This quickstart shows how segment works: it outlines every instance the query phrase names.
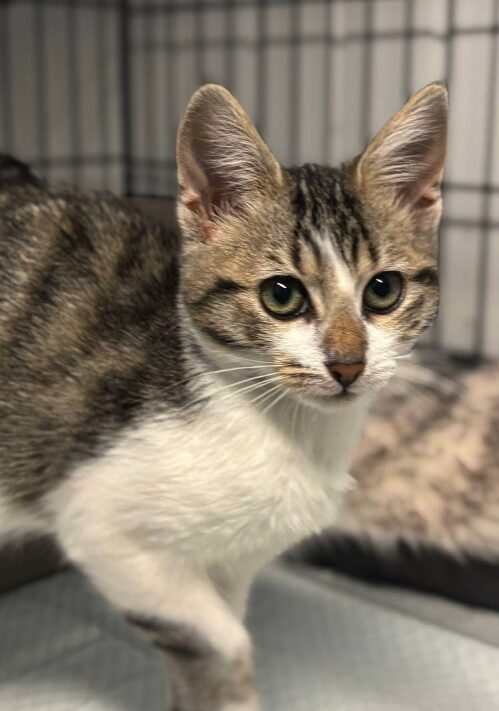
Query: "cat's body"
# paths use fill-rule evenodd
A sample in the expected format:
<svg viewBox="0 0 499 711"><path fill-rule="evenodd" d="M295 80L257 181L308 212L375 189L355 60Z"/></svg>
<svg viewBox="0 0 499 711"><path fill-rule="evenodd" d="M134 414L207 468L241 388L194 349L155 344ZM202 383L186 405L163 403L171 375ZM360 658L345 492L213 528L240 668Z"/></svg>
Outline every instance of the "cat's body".
<svg viewBox="0 0 499 711"><path fill-rule="evenodd" d="M339 493L347 487L347 468L360 434L367 398L339 412L306 411L286 397L267 413L247 405L253 393L233 393L232 385L251 376L248 391L259 384L259 371L228 363L221 373L205 358L186 324L178 296L178 237L150 224L121 200L103 195L83 195L73 190L50 191L18 188L4 193L2 216L4 226L0 278L6 297L0 301L1 335L4 357L0 363L0 429L2 449L1 503L4 510L15 507L22 517L3 515L0 529L38 527L57 535L61 508L71 511L80 479L95 499L88 511L102 510L117 493L125 511L117 526L150 527L150 535L188 555L189 551L213 565L223 545L225 561L232 546L237 557L256 548L265 558L314 530L320 530L334 515ZM136 522L133 513L138 497L144 502ZM99 515L110 521L115 513L110 510ZM119 496L120 481L128 482ZM266 393L255 387L255 396Z"/></svg>
<svg viewBox="0 0 499 711"><path fill-rule="evenodd" d="M396 161L392 178L378 164L386 140L378 137L358 162L336 170L311 165L289 171L281 169L234 100L219 87L207 87L195 96L179 134L180 220L184 240L150 224L117 198L47 188L25 178L0 187L0 537L38 531L52 533L69 559L81 567L115 606L155 632L159 644L169 652L175 676L175 699L180 711L249 711L258 707L251 680L250 643L241 622L249 585L258 568L288 546L331 523L350 481L348 469L373 392L392 375L396 358L409 350L436 312L435 233L440 215L440 198L434 178L441 170L446 121L428 123L430 111L444 116L447 99L441 86L421 93L388 131L389 139L407 119L418 147L414 116L419 112L425 139L434 132L433 159L404 191L404 205L387 198L385 182L401 178ZM233 141L232 150L220 150L221 138ZM429 148L420 136L425 157Z"/></svg>
<svg viewBox="0 0 499 711"><path fill-rule="evenodd" d="M77 551L82 537L80 527L74 528L75 521L80 521L92 538L93 521L98 532L95 544L100 546L103 522L108 530L123 533L149 546L160 555L164 552L206 568L220 581L226 573L236 579L245 579L281 551L310 533L321 530L334 518L349 481L347 466L360 435L366 407L354 406L348 415L305 418L302 412L296 415L304 420L292 427L293 411L281 403L277 404L271 417L248 409L247 402L235 395L229 407L215 397L205 405L202 415L191 422L179 423L166 416L147 418L133 430L124 433L104 457L84 465L50 497L49 504L58 513L56 528L75 559L70 541L74 540ZM284 428L275 420L280 418L291 423ZM213 382L216 391L221 383Z"/></svg>
<svg viewBox="0 0 499 711"><path fill-rule="evenodd" d="M0 282L6 295L0 302L2 358L0 364L0 436L2 475L0 481L0 538L36 533L52 533L67 556L84 569L119 607L136 617L159 614L141 589L134 591L111 564L120 553L132 567L136 548L146 548L164 565L167 578L178 561L206 570L239 616L243 613L248 586L256 570L288 546L333 521L344 491L349 484L348 465L360 435L368 400L363 399L338 412L326 413L297 404L286 397L266 412L274 397L260 387L261 370L230 363L219 369L203 355L187 326L178 294L178 236L151 225L125 203L109 196L86 196L74 191L15 187L0 196L3 232ZM117 590L100 581L104 568L115 579ZM247 391L237 395L236 382L248 379ZM147 290L137 273L144 268ZM249 403L258 396L263 407Z"/></svg>
<svg viewBox="0 0 499 711"><path fill-rule="evenodd" d="M36 506L69 471L89 456L98 456L111 439L147 407L156 404L166 409L187 404L185 381L188 369L181 354L180 330L175 305L178 282L178 237L149 224L136 212L112 196L84 195L76 191L39 189L28 186L0 192L2 235L0 245L0 342L3 356L0 363L2 470L1 489L12 492L15 500Z"/></svg>

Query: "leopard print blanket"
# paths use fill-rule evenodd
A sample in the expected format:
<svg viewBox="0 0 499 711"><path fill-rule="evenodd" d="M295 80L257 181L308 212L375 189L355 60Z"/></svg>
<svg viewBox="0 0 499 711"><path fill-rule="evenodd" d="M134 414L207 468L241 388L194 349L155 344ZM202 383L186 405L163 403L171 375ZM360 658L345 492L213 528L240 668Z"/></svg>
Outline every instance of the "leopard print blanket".
<svg viewBox="0 0 499 711"><path fill-rule="evenodd" d="M441 357L426 355L414 363L407 363L381 397L370 419L361 448L353 468L358 485L349 495L341 517L332 533L367 540L379 549L401 542L417 547L422 545L440 549L455 556L470 555L487 560L499 559L499 364L472 366Z"/></svg>

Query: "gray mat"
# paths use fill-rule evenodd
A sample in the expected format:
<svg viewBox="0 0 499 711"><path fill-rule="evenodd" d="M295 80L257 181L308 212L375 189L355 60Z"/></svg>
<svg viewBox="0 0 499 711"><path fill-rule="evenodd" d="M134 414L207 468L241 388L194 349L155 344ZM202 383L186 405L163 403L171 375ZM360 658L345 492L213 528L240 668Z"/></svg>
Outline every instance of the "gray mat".
<svg viewBox="0 0 499 711"><path fill-rule="evenodd" d="M310 579L292 571L274 568L264 574L255 588L249 618L255 641L258 683L266 711L499 711L499 648L387 608L344 589L337 589L318 579ZM65 572L0 597L0 710L23 711L34 708L41 711L165 711L165 691L163 659L94 593L76 572Z"/></svg>

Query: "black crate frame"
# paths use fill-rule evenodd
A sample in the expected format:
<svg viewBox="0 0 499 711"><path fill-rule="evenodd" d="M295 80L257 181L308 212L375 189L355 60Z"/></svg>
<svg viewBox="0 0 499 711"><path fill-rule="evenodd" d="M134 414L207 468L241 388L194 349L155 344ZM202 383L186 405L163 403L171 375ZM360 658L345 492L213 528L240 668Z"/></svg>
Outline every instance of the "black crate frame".
<svg viewBox="0 0 499 711"><path fill-rule="evenodd" d="M61 159L51 156L47 147L46 98L44 83L44 64L45 50L42 32L35 31L33 39L36 56L36 104L39 110L36 127L39 155L33 166L43 173L58 164L71 167L73 181L78 183L82 167L90 165L101 166L120 165L123 172L123 192L129 195L135 194L135 176L140 169L152 176L175 168L172 162L152 159L140 159L135 156L133 126L133 101L134 87L131 64L132 48L132 24L137 17L150 18L151 24L159 15L172 17L184 12L193 12L198 18L194 43L198 84L203 84L203 51L209 45L203 31L202 15L206 9L223 11L224 33L218 44L223 49L228 70L226 84L230 90L233 82L230 69L233 65L233 54L237 41L233 21L235 9L246 6L257 9L257 62L256 77L257 107L256 126L264 132L267 112L266 91L268 47L284 40L291 48L290 73L296 72L299 59L299 48L303 42L320 44L330 52L338 42L361 42L363 49L363 123L362 130L364 143L368 139L371 120L371 85L370 76L374 41L383 38L401 39L405 42L403 74L406 92L409 96L413 73L413 43L417 37L430 37L446 44L446 80L452 92L453 55L456 37L465 34L490 33L492 37L489 60L490 64L484 168L483 180L480 184L448 183L443 187L454 191L479 193L481 200L480 219L469 220L444 217L440 234L441 251L444 255L447 248L447 231L451 227L479 229L480 235L476 302L477 308L472 355L479 357L484 351L491 231L499 228L499 222L492 220L492 196L499 194L499 186L493 184L493 157L494 127L499 117L497 113L498 94L497 81L499 14L499 0L494 0L494 20L490 27L456 27L456 0L447 0L447 28L444 33L415 28L413 21L416 0L390 0L404 5L405 29L376 33L372 19L376 0L349 0L363 8L365 31L350 34L339 39L332 35L329 21L324 33L304 38L299 34L298 12L307 0L211 0L209 4L200 0L179 0L137 3L131 0L33 0L37 29L43 26L45 6L62 6L70 9L88 8L98 13L114 11L119 28L121 149L118 154L106 152L105 139L100 154L91 156L82 154L78 77L76 69L74 14L69 11L67 27L69 46L68 65L74 90L69 108L70 116L72 155ZM0 114L2 118L4 144L1 149L9 151L9 138L16 118L9 113L10 100L9 39L5 17L11 7L27 0L0 0ZM269 7L283 6L290 8L292 29L290 38L285 40L269 39L266 30L266 14ZM291 118L288 137L291 162L295 159L299 133L298 82L294 82L287 111ZM326 60L324 74L325 112L324 129L322 139L325 155L329 154L328 112L330 103L327 99L331 90L331 63ZM344 0L311 0L316 4L324 5L328 14L334 4ZM432 332L433 345L441 344L441 331L438 321ZM170 37L163 50L174 53L180 49L177 43ZM153 96L149 90L147 100L151 104L150 117L154 121ZM98 44L102 51L106 37L99 35ZM147 71L143 79L146 86L150 78ZM105 127L106 116L103 110L101 118ZM97 86L97 91L103 92L105 88ZM176 77L170 76L172 86Z"/></svg>

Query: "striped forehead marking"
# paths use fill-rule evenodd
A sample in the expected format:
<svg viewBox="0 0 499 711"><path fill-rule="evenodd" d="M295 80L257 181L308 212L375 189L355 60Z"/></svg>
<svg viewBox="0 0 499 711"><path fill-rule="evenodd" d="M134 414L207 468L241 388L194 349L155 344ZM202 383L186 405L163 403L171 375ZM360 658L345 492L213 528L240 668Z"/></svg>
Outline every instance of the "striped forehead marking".
<svg viewBox="0 0 499 711"><path fill-rule="evenodd" d="M345 189L341 170L308 164L302 166L288 170L292 186L292 205L295 215L294 243L292 247L292 257L295 264L298 263L301 244L305 242L314 252L319 269L322 251L317 245L323 242L332 242L334 247L340 255L343 262L352 268L357 264L361 245L365 245L373 262L378 260L377 249L362 220L355 197Z"/></svg>

